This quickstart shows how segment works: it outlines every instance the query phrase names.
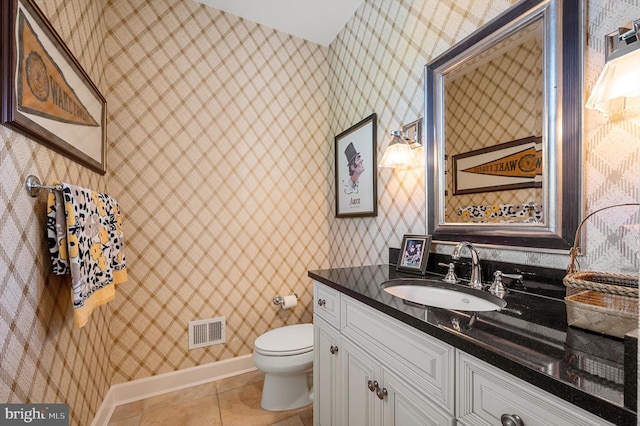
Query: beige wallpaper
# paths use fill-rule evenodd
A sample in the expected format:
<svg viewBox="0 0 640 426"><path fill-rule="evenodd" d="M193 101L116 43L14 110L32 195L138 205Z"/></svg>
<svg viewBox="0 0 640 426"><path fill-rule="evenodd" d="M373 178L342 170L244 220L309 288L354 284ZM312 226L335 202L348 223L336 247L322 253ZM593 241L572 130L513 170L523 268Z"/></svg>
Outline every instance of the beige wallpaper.
<svg viewBox="0 0 640 426"><path fill-rule="evenodd" d="M121 287L110 327L114 335L112 358L114 367L113 384L251 353L256 336L281 325L312 321L312 290L306 270L328 266L327 172L327 49L189 1L113 0L107 12L107 38L110 117L109 187L120 199L125 218L130 281ZM226 344L188 351L187 321L226 316ZM300 297L299 305L290 311L281 311L271 302L274 296L295 293Z"/></svg>
<svg viewBox="0 0 640 426"><path fill-rule="evenodd" d="M386 262L388 246L398 247L404 232L424 233L424 177L421 171L378 170L379 215L375 218L334 219L333 136L375 111L378 115L378 156L391 140L388 131L423 116L423 65L510 5L511 1L367 0L329 48L320 47L188 1L174 0L38 1L108 99L109 171L104 178L5 128L0 126L0 336L1 346L0 401L67 402L71 404L73 424L89 424L110 384L251 353L253 338L270 327L311 320L311 287L305 271L313 268ZM66 283L51 276L44 243L43 198L31 199L23 188L24 177L33 172L47 183L58 178L107 191L118 198L124 212L130 280L119 288L116 302L94 312L88 328L73 331ZM610 123L597 113L585 111L585 198L588 211L614 202L640 200L640 117L634 116ZM638 212L615 211L591 223L583 267L638 271L635 240ZM588 0L585 91L588 95L604 62L602 36L640 11L636 0ZM187 351L187 320L227 316L227 344ZM567 256L482 249L480 255L504 260L566 267ZM291 312L279 312L270 302L274 294L299 293L302 303Z"/></svg>
<svg viewBox="0 0 640 426"><path fill-rule="evenodd" d="M31 198L24 188L24 179L31 173L47 183L57 179L106 190L106 178L95 173L57 154L48 148L0 125L0 339L1 343L0 402L66 403L70 405L71 424L85 425L90 423L110 385L112 373L109 356L112 343L109 328L111 313L109 307L96 311L87 327L80 330L73 329L70 295L70 279L51 275L46 241L44 220L46 197L44 191L38 198ZM106 31L104 12L106 2L91 0L38 0L37 3L101 91L105 93L104 67L106 57L103 44L103 36Z"/></svg>
<svg viewBox="0 0 640 426"><path fill-rule="evenodd" d="M404 1L371 1L365 2L330 47L330 121L331 133L336 134L372 112L378 113L378 159L391 140L388 131L423 116L423 67L431 59L507 8L513 1L446 1L426 0ZM350 219L335 219L330 214L331 262L332 266L371 264L387 261L387 246L399 247L403 233L425 233L424 183L421 171L394 171L380 168L378 176L378 216L374 218ZM640 200L640 115L635 115L611 123L597 113L586 110L584 132L585 151L583 164L585 212L613 204ZM633 224L640 222L640 216L634 207L612 210L587 224L586 256L580 260L582 268L637 274L640 265L636 239L640 232ZM634 0L592 0L586 2L585 101L604 63L603 36L635 16L640 16L640 5ZM506 261L566 268L568 255L482 248L482 257ZM434 250L449 254L452 246L437 245ZM329 199L333 203L333 192Z"/></svg>

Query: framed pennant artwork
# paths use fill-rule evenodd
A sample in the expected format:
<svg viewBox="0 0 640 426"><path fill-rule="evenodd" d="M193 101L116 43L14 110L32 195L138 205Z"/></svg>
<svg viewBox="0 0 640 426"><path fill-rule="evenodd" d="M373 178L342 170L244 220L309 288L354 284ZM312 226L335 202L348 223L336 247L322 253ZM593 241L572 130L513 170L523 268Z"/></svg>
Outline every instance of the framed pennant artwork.
<svg viewBox="0 0 640 426"><path fill-rule="evenodd" d="M31 138L101 174L106 172L106 100L102 95L35 3L31 0L4 0L2 4L2 18L0 46L1 74L0 94L1 102L0 118L2 124Z"/></svg>

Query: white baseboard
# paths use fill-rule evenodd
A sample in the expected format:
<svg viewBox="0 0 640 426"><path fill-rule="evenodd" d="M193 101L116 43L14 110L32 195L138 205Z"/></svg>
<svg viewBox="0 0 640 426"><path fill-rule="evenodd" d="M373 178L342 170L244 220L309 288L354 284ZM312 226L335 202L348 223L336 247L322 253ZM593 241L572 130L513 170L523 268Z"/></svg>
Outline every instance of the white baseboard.
<svg viewBox="0 0 640 426"><path fill-rule="evenodd" d="M113 412L117 406L158 395L232 376L256 370L253 362L252 353L234 358L176 371L114 385L108 391L91 424L93 426L103 426L107 424Z"/></svg>

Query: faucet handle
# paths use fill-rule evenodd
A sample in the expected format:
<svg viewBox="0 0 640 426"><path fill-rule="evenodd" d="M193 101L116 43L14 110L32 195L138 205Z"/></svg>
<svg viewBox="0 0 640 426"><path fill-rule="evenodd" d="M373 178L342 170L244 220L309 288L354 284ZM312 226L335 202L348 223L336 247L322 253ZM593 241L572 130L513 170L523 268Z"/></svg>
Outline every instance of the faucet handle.
<svg viewBox="0 0 640 426"><path fill-rule="evenodd" d="M448 264L440 262L439 261L438 266L441 266L448 267L448 271L446 275L443 279L444 282L451 284L456 284L460 281L455 273L455 266L453 262L452 262Z"/></svg>
<svg viewBox="0 0 640 426"><path fill-rule="evenodd" d="M502 276L509 277L509 275L505 274L498 270L494 274L494 280L489 289L489 292L499 297L503 297L506 292L504 285L502 282Z"/></svg>
<svg viewBox="0 0 640 426"><path fill-rule="evenodd" d="M519 268L515 268L514 271L515 274L518 274L531 279L533 279L538 275L534 272L524 271L521 271Z"/></svg>
<svg viewBox="0 0 640 426"><path fill-rule="evenodd" d="M523 279L523 275L521 274L509 274L501 273L502 277L503 277L515 280L522 281ZM501 271L496 271L499 272Z"/></svg>

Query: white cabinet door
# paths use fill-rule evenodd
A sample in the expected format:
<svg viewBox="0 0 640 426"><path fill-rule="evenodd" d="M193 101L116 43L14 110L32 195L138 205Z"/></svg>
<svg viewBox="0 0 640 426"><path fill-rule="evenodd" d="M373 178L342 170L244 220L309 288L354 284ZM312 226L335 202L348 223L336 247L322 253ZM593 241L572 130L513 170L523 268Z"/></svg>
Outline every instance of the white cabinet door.
<svg viewBox="0 0 640 426"><path fill-rule="evenodd" d="M341 301L341 334L376 358L383 365L389 365L397 375L411 381L414 387L435 401L453 417L454 409L454 377L455 351L453 347L407 325L391 317L348 297L343 297Z"/></svg>
<svg viewBox="0 0 640 426"><path fill-rule="evenodd" d="M419 394L410 384L413 377L403 378L396 374L394 366L383 364L373 356L365 349L343 337L341 350L342 376L342 420L341 425L358 426L451 426L455 424L455 419L445 411L439 408L438 404L428 398L423 394Z"/></svg>
<svg viewBox="0 0 640 426"><path fill-rule="evenodd" d="M337 330L314 314L314 366L313 370L314 394L314 426L330 426L339 424L339 405L340 401L338 376L340 372L340 336Z"/></svg>
<svg viewBox="0 0 640 426"><path fill-rule="evenodd" d="M402 378L398 376L393 372L385 369L383 372L382 384L383 382L383 392L385 400L383 406L383 426L453 426L456 421L451 415L438 408L436 404L425 397L416 393L415 389L408 385L412 378Z"/></svg>
<svg viewBox="0 0 640 426"><path fill-rule="evenodd" d="M381 426L381 413L382 407L375 392L380 388L379 379L380 366L376 360L367 354L359 347L345 338L342 342L341 354L342 372L341 376L342 386L342 420L340 425L359 426Z"/></svg>

